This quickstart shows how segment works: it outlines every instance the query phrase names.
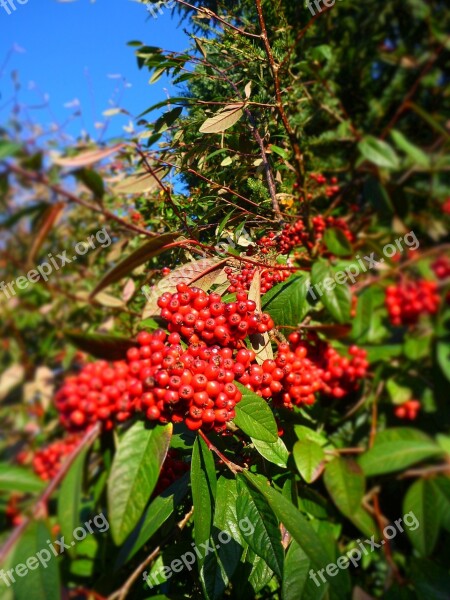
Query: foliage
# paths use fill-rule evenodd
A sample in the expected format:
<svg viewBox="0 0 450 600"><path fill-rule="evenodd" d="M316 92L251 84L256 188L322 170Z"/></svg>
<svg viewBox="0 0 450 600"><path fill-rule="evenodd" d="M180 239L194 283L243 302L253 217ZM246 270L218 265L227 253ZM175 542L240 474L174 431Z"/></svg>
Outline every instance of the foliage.
<svg viewBox="0 0 450 600"><path fill-rule="evenodd" d="M450 279L449 93L449 13L442 1L341 2L312 16L301 3L252 0L185 3L179 0L173 10L188 29L193 44L182 54L134 41L129 44L153 83L166 72L178 86L179 96L142 109L137 136L101 146L85 139L65 148L25 141L24 126L14 114L0 136L0 185L3 282L10 282L67 251L68 259L44 279L0 292L1 328L0 431L0 555L5 569L23 562L62 533L71 547L46 570L33 570L14 587L0 586L4 598L207 598L402 598L413 599L446 598L449 586L450 485L449 481ZM79 445L46 487L32 472L33 454L64 435L53 400L64 376L95 358L124 361L139 332L166 327L157 302L164 292L175 293L179 283L195 286L231 304L229 272L242 274L240 282L259 312L268 313L276 326L244 339L256 355L248 383L236 384L242 397L227 430L150 422L138 410L122 423L81 433ZM300 361L310 380L293 386L285 363L280 386L267 387L258 378L258 367L279 358L284 346L288 364ZM103 512L111 527L77 542L71 532ZM362 559L343 568L338 560L350 552ZM361 350L367 352L370 369L361 366ZM419 526L406 525L406 514L413 513ZM406 310L410 290L421 290ZM318 585L310 574L326 569ZM405 515L403 530L393 527ZM280 270L291 276L276 280Z"/></svg>

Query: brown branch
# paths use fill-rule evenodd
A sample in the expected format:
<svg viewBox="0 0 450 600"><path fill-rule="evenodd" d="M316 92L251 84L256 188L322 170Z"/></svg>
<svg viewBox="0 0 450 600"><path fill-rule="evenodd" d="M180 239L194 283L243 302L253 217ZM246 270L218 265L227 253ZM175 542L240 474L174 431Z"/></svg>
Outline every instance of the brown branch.
<svg viewBox="0 0 450 600"><path fill-rule="evenodd" d="M200 428L199 434L205 442L210 450L214 452L219 458L233 473L234 475L245 470L242 467L228 460L218 449L208 438Z"/></svg>
<svg viewBox="0 0 450 600"><path fill-rule="evenodd" d="M262 7L261 0L255 0L256 7L260 26L262 33L261 37L263 41L266 53L273 76L275 90L277 110L290 141L294 154L295 161L297 165L297 172L299 181L303 181L304 177L304 159L295 133L290 124L284 109L281 91L281 87L279 75L280 66L275 62L269 40L263 12Z"/></svg>
<svg viewBox="0 0 450 600"><path fill-rule="evenodd" d="M77 446L66 459L55 477L51 481L32 509L31 515L25 518L13 531L11 535L4 545L0 549L0 564L4 561L22 535L34 519L39 519L42 514L46 509L47 504L54 492L65 477L71 466L83 449L92 443L98 435L101 427L97 425L87 431Z"/></svg>
<svg viewBox="0 0 450 600"><path fill-rule="evenodd" d="M151 237L157 236L157 233L151 232L129 223L106 209L95 206L83 200L71 192L58 185L51 183L47 176L36 172L28 171L16 165L10 163L6 163L6 168L13 173L30 181L43 184L57 195L65 197L69 201L84 207L94 212L101 214L107 218L116 222L125 228L134 232Z"/></svg>

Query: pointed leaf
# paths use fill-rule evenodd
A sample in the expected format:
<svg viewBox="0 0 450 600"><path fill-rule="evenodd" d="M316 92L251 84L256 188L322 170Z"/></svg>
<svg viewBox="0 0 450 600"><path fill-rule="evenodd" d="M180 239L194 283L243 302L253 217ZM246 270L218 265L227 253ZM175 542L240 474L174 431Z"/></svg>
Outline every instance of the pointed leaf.
<svg viewBox="0 0 450 600"><path fill-rule="evenodd" d="M241 400L235 407L236 415L234 422L242 431L251 437L264 442L275 443L278 438L278 430L276 422L272 412L265 400L239 383L236 383L238 389L242 392L243 396Z"/></svg>
<svg viewBox="0 0 450 600"><path fill-rule="evenodd" d="M214 133L222 133L239 121L243 114L244 103L227 105L226 107L214 116L206 120L200 128L198 132L207 134Z"/></svg>
<svg viewBox="0 0 450 600"><path fill-rule="evenodd" d="M154 489L158 479L161 467L165 459L170 443L173 427L171 423L165 426L159 425L151 429L145 427L144 423L138 421L126 432L120 441L113 463L108 482L108 497L109 515L112 535L116 544L120 545L132 531L140 519Z"/></svg>

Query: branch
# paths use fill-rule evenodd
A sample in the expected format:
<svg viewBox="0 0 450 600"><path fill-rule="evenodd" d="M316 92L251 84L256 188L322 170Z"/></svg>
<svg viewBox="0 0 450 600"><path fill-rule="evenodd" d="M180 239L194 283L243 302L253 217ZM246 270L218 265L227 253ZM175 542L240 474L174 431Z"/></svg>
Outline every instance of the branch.
<svg viewBox="0 0 450 600"><path fill-rule="evenodd" d="M263 40L266 53L273 76L275 91L277 109L285 129L288 135L294 153L295 161L297 164L297 172L300 181L304 180L304 162L302 153L295 133L291 126L284 110L281 92L281 88L279 74L279 66L275 62L269 40L261 3L261 0L255 0L256 8L258 13L258 17L262 33L261 37Z"/></svg>
<svg viewBox="0 0 450 600"><path fill-rule="evenodd" d="M151 232L127 222L108 210L101 208L84 201L74 194L58 185L51 183L47 176L36 172L28 171L14 164L6 163L7 169L19 176L34 182L43 184L44 185L58 195L66 198L71 202L75 203L95 212L104 215L105 217L118 223L125 228L146 236L153 237L158 235L157 233Z"/></svg>
<svg viewBox="0 0 450 600"><path fill-rule="evenodd" d="M66 459L55 477L51 481L43 493L34 506L30 516L25 518L13 531L11 535L4 545L0 549L0 564L4 561L22 535L34 519L39 519L42 514L42 510L45 509L47 504L54 492L65 477L71 466L82 450L93 442L99 433L101 425L97 425L88 430L80 441L78 445Z"/></svg>

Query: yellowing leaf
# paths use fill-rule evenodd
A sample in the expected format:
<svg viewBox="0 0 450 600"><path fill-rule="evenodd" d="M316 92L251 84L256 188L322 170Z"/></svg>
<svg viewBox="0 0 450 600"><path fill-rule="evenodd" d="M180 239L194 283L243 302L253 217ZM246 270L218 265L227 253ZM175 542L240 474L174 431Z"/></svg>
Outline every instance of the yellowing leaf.
<svg viewBox="0 0 450 600"><path fill-rule="evenodd" d="M225 106L225 108L215 115L205 121L198 131L201 133L221 133L233 126L233 125L239 121L243 114L243 110L244 104L242 103Z"/></svg>

